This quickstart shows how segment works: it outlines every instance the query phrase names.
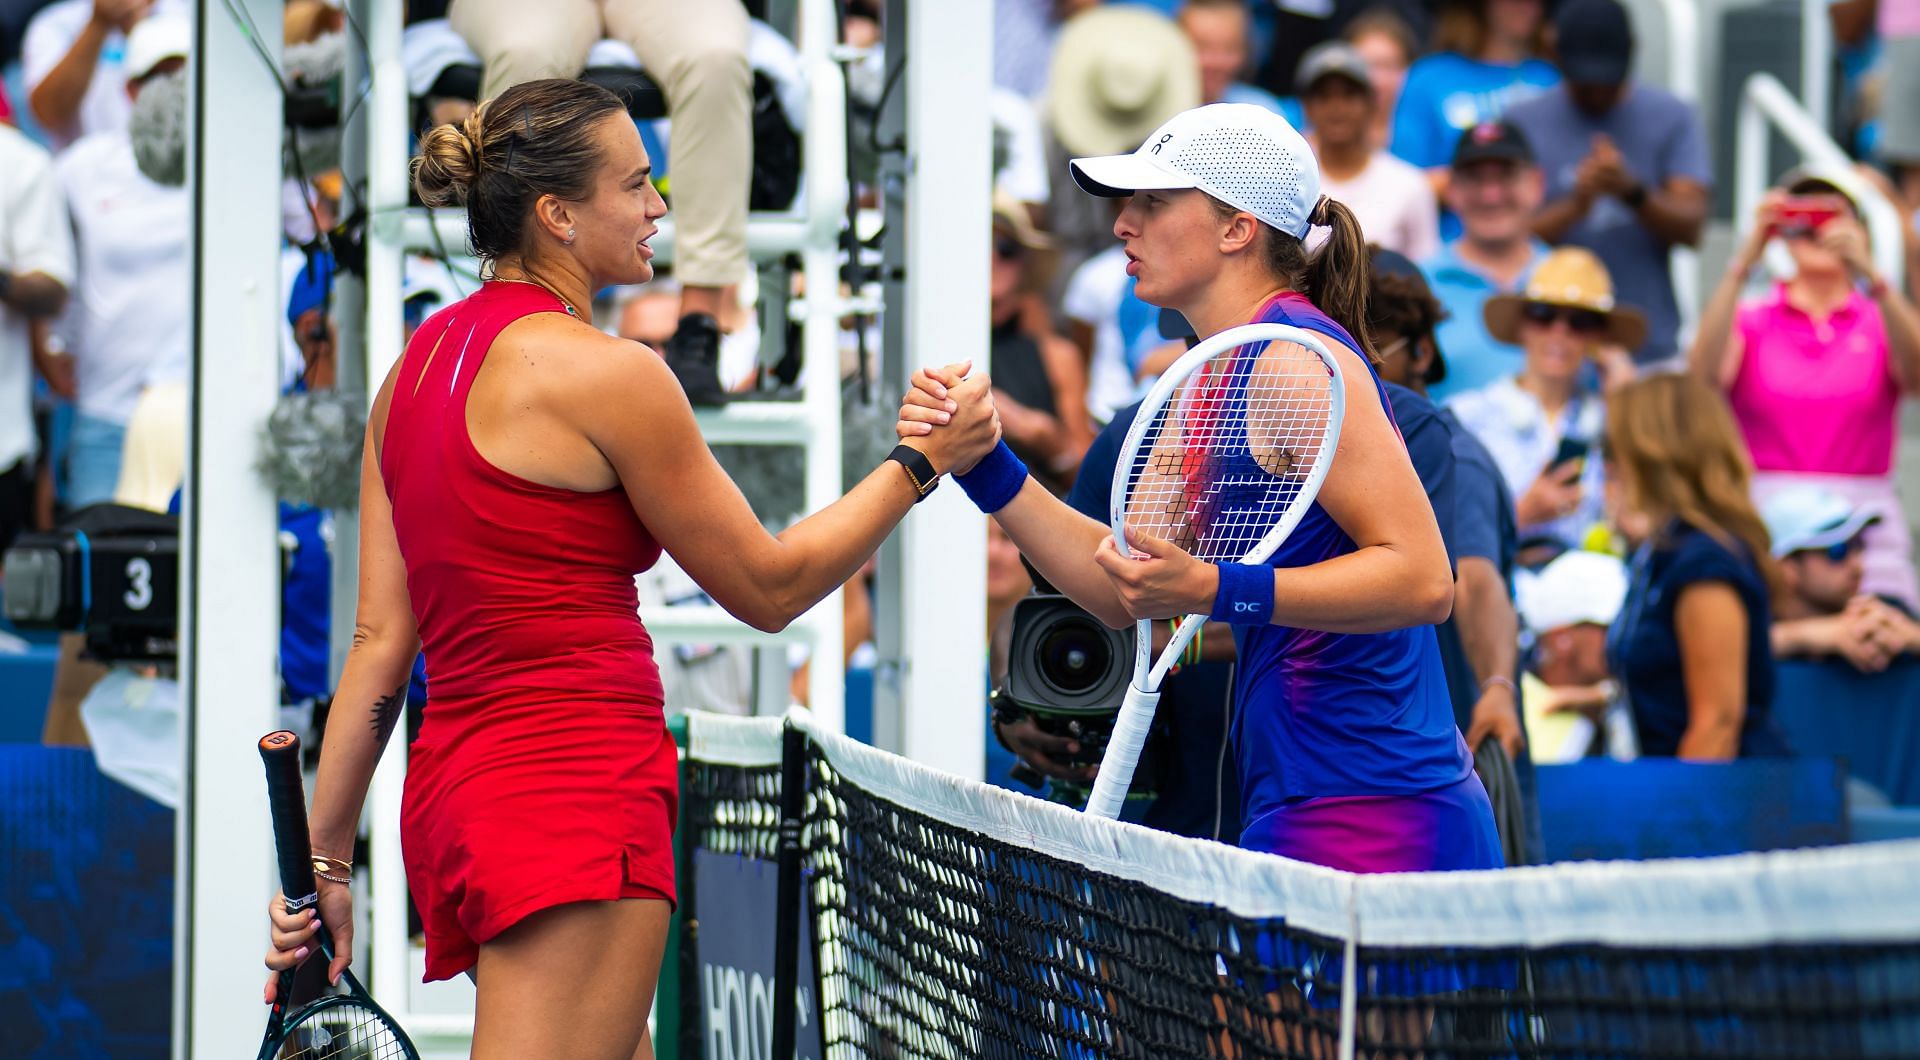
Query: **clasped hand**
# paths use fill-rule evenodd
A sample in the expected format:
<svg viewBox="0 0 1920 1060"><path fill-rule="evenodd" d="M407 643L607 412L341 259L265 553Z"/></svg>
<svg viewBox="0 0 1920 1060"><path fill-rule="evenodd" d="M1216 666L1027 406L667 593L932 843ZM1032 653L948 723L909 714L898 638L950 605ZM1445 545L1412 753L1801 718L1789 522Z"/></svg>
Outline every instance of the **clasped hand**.
<svg viewBox="0 0 1920 1060"><path fill-rule="evenodd" d="M903 400L895 430L903 443L924 453L939 473L966 473L1001 441L1001 423L993 402L991 381L985 371L968 376L972 362L963 361L940 368L920 368L912 376L913 387Z"/></svg>

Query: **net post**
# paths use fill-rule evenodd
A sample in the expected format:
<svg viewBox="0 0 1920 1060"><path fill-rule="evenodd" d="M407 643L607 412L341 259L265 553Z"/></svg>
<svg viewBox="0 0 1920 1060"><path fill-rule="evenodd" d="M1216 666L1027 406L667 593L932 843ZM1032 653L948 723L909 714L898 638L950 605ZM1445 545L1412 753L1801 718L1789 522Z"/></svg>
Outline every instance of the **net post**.
<svg viewBox="0 0 1920 1060"><path fill-rule="evenodd" d="M783 728L775 952L774 1014L770 1055L777 1060L791 1060L796 1049L798 990L798 947L805 928L801 895L801 818L805 808L808 736L790 721Z"/></svg>
<svg viewBox="0 0 1920 1060"><path fill-rule="evenodd" d="M1357 1013L1357 979L1359 922L1357 896L1350 884L1348 902L1348 929L1343 946L1343 963L1341 977L1341 996L1338 1056L1339 1060L1354 1060L1356 1047Z"/></svg>

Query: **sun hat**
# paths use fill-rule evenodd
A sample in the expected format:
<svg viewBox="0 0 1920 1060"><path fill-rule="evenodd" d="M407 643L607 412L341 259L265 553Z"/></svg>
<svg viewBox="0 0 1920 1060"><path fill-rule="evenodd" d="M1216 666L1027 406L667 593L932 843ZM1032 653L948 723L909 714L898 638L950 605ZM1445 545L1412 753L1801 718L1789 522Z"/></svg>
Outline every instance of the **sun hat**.
<svg viewBox="0 0 1920 1060"><path fill-rule="evenodd" d="M1026 206L1003 189L996 188L992 198L992 222L996 231L1005 231L1026 251L1027 259L1022 288L1029 291L1042 291L1048 287L1058 264L1058 249L1051 237L1036 227Z"/></svg>
<svg viewBox="0 0 1920 1060"><path fill-rule="evenodd" d="M1274 228L1304 240L1322 195L1318 164L1304 137L1283 117L1257 104L1216 103L1180 112L1153 131L1133 153L1071 159L1069 169L1076 183L1089 194L1120 198L1144 190L1199 189Z"/></svg>
<svg viewBox="0 0 1920 1060"><path fill-rule="evenodd" d="M1639 310L1615 305L1610 273L1595 255L1581 247L1561 247L1553 251L1537 265L1521 294L1498 295L1488 300L1484 307L1484 319L1490 334L1501 342L1518 343L1522 313L1526 304L1537 303L1588 310L1605 317L1607 339L1632 351L1646 341L1647 321Z"/></svg>
<svg viewBox="0 0 1920 1060"><path fill-rule="evenodd" d="M1157 12L1134 4L1098 7L1069 19L1058 37L1050 70L1046 107L1055 137L1071 154L1103 154L1128 150L1169 117L1201 103L1199 65L1191 43L1175 22Z"/></svg>

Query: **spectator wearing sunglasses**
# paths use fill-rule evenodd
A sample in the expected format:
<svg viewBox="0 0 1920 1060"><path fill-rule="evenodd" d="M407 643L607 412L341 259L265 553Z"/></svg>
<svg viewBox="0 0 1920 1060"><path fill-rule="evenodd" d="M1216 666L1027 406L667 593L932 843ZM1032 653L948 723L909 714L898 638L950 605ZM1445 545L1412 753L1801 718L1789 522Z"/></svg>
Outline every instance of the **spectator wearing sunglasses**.
<svg viewBox="0 0 1920 1060"><path fill-rule="evenodd" d="M1627 351L1638 347L1646 332L1645 318L1636 310L1615 305L1610 275L1591 251L1563 247L1549 254L1531 274L1522 292L1489 298L1483 311L1488 332L1499 341L1518 344L1525 354L1520 372L1449 400L1458 420L1487 447L1514 497L1523 566L1532 566L1567 548L1577 547L1603 516L1603 469L1596 453L1606 415L1589 361L1599 365L1598 378L1610 387L1631 379L1634 371Z"/></svg>
<svg viewBox="0 0 1920 1060"><path fill-rule="evenodd" d="M1839 494L1812 485L1785 489L1771 496L1762 510L1781 571L1782 590L1774 605L1773 647L1778 657L1843 658L1861 673L1880 673L1901 655L1920 655L1920 624L1899 606L1862 591L1866 532L1882 518L1875 510L1851 503Z"/></svg>
<svg viewBox="0 0 1920 1060"><path fill-rule="evenodd" d="M1877 272L1855 201L1832 181L1802 173L1762 199L1744 243L1703 312L1689 362L1694 377L1725 392L1755 465L1755 497L1763 506L1777 490L1814 484L1882 517L1866 529L1863 586L1868 593L1893 597L1912 611L1920 599L1912 562L1911 538L1894 489L1897 418L1901 397L1920 392L1920 315L1906 295ZM1746 282L1775 238L1783 241L1795 271L1760 297L1741 301Z"/></svg>

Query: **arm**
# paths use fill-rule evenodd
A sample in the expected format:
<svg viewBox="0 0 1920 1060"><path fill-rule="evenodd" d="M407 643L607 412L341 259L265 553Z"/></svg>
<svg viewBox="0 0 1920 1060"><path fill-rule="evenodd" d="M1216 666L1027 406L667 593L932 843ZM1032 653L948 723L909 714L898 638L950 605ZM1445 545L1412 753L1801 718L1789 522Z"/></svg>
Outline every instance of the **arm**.
<svg viewBox="0 0 1920 1060"><path fill-rule="evenodd" d="M1038 340L1044 366L1055 396L1055 415L1061 425L1067 449L1055 463L1055 470L1064 471L1077 467L1083 454L1095 435L1087 405L1088 374L1086 363L1071 342L1057 335L1049 334Z"/></svg>
<svg viewBox="0 0 1920 1060"><path fill-rule="evenodd" d="M1914 305L1898 287L1876 276L1875 280L1880 291L1875 303L1881 311L1889 344L1891 370L1900 389L1907 394L1920 394L1920 317Z"/></svg>
<svg viewBox="0 0 1920 1060"><path fill-rule="evenodd" d="M1535 215L1532 228L1535 234L1546 241L1557 245L1564 240L1568 232L1588 215L1594 203L1594 198L1589 194L1577 188L1572 194L1543 205Z"/></svg>
<svg viewBox="0 0 1920 1060"><path fill-rule="evenodd" d="M1689 372L1699 381L1721 392L1729 391L1738 377L1744 353L1744 343L1735 326L1740 297L1748 277L1760 261L1771 234L1782 193L1770 191L1759 206L1754 223L1740 249L1736 252L1702 312L1693 346L1688 355Z"/></svg>
<svg viewBox="0 0 1920 1060"><path fill-rule="evenodd" d="M1706 222L1710 198L1707 186L1695 180L1682 177L1670 177L1659 187L1647 187L1645 197L1635 213L1642 225L1663 242L1670 245L1696 246L1699 242Z"/></svg>
<svg viewBox="0 0 1920 1060"><path fill-rule="evenodd" d="M577 425L612 465L635 510L655 538L716 602L758 629L776 632L851 577L915 503L916 493L902 469L886 461L838 501L776 535L769 534L708 449L685 396L663 360L643 346L591 332L599 347L581 361L592 368L573 377L567 390L554 398L564 419ZM988 395L991 380L979 373L955 388L956 409L950 427L907 442L925 452L938 472L968 467L999 439L999 426ZM609 394L631 395L631 401L608 401Z"/></svg>
<svg viewBox="0 0 1920 1060"><path fill-rule="evenodd" d="M1341 633L1371 633L1445 621L1453 607L1453 578L1435 515L1402 442L1387 417L1369 370L1354 352L1329 339L1328 345L1342 365L1347 402L1338 455L1316 500L1356 545L1354 552L1305 567L1277 569L1272 624ZM1218 567L1198 561L1170 543L1135 530L1129 543L1152 557L1144 561L1121 555L1109 537L1101 537L1095 559L1111 578L1129 616L1151 617L1211 612L1218 584Z"/></svg>
<svg viewBox="0 0 1920 1060"><path fill-rule="evenodd" d="M309 822L312 850L317 855L351 861L364 799L376 764L404 712L406 688L419 643L405 572L378 463L378 452L394 378L390 373L370 416L361 473L359 590L353 641L327 722ZM331 980L350 962L353 929L347 886L321 881L322 915L336 938L338 955L328 972Z"/></svg>
<svg viewBox="0 0 1920 1060"><path fill-rule="evenodd" d="M1459 560L1456 617L1465 653L1481 683L1467 738L1470 749L1477 750L1481 741L1491 734L1514 757L1525 743L1511 677L1517 672L1518 620L1504 580L1495 564L1480 556L1464 556ZM1508 679L1505 683L1493 680L1497 677Z"/></svg>
<svg viewBox="0 0 1920 1060"><path fill-rule="evenodd" d="M68 293L66 285L48 274L38 271L16 274L0 271L0 303L29 317L50 317L59 314L64 308Z"/></svg>
<svg viewBox="0 0 1920 1060"><path fill-rule="evenodd" d="M94 12L70 47L54 66L28 92L28 105L36 120L47 129L59 132L70 131L78 119L80 107L96 70L101 52L108 35L114 27L97 4Z"/></svg>
<svg viewBox="0 0 1920 1060"><path fill-rule="evenodd" d="M1723 582L1699 582L1683 588L1675 604L1674 617L1690 720L1678 746L1677 757L1697 761L1719 761L1737 759L1748 694L1746 676L1749 617L1735 588Z"/></svg>

